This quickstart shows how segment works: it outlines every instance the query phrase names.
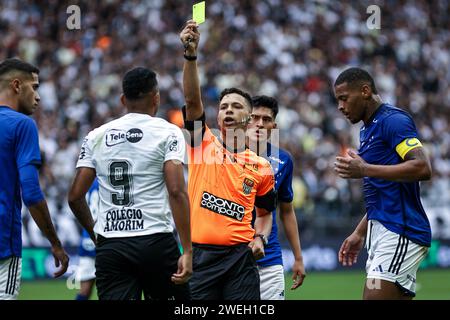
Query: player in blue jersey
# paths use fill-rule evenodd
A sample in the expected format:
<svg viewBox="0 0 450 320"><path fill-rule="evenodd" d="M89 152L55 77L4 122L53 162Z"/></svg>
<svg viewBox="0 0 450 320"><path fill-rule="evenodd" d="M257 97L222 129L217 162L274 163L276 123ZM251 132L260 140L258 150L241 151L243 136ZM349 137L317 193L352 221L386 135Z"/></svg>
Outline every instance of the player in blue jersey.
<svg viewBox="0 0 450 320"><path fill-rule="evenodd" d="M67 271L69 259L61 244L51 220L48 210L47 204L39 185L38 170L41 164L37 127L34 121L29 117L36 109L40 100L37 90L39 86L39 69L29 64L16 59L7 59L0 63L0 216L0 299L16 299L19 292L21 273L21 256L22 250L21 227L21 214L22 200L28 208L37 225L50 242L56 267L62 267L53 274L57 278Z"/></svg>
<svg viewBox="0 0 450 320"><path fill-rule="evenodd" d="M286 236L291 246L294 255L295 261L292 267L293 275L293 283L290 289L296 289L301 285L306 275L302 255L297 222L295 212L292 204L293 198L292 182L293 168L293 163L289 154L285 151L268 142L271 134L271 130L277 127L275 120L278 112L278 104L275 98L264 96L252 97L253 107L247 133L249 139L248 144L250 148L260 156L265 157L270 163L274 172L275 178L275 185L279 206L280 219L283 225ZM272 211L273 221L271 232L264 250L266 255L261 259L257 260L260 278L260 292L262 300L284 300L285 282L281 248L278 236L278 229L276 221L276 214L277 210Z"/></svg>
<svg viewBox="0 0 450 320"><path fill-rule="evenodd" d="M91 296L93 287L95 283L95 244L90 237L89 233L84 228L82 231L79 249L79 260L78 267L76 271L75 279L80 282L80 289L76 297L76 300L88 300ZM96 178L88 191L86 197L94 222L96 219L98 211L100 198L99 197L99 186L98 181Z"/></svg>
<svg viewBox="0 0 450 320"><path fill-rule="evenodd" d="M350 149L347 155L336 157L335 170L339 176L346 179L363 179L366 214L355 230L343 243L339 252L339 261L345 266L354 264L366 237L366 246L369 258L366 265L367 279L363 295L363 299L411 299L415 296L416 274L420 263L426 255L431 241L431 231L429 222L420 200L419 181L431 179L430 162L419 139L418 133L413 120L407 112L381 101L372 78L366 71L358 68L350 68L341 73L336 80L334 86L335 96L338 101L338 108L353 125L363 120L363 125L360 131L360 144L358 153Z"/></svg>

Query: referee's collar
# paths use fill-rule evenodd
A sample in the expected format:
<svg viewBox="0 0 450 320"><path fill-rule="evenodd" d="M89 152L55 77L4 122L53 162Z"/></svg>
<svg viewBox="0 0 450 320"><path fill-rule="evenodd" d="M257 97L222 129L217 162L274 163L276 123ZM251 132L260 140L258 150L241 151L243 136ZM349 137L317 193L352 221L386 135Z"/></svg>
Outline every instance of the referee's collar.
<svg viewBox="0 0 450 320"><path fill-rule="evenodd" d="M222 139L220 136L217 136L218 141L219 141L226 150L232 153L240 153L246 151L247 148L245 144L240 148L231 148L228 146L226 144Z"/></svg>

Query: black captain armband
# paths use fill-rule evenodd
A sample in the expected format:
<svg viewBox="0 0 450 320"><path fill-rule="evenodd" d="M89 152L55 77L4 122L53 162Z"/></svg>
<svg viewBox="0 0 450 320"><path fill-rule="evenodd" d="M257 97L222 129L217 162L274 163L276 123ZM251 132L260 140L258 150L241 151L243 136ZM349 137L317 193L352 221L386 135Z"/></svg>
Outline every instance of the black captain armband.
<svg viewBox="0 0 450 320"><path fill-rule="evenodd" d="M272 211L276 209L277 205L277 195L276 191L273 189L270 191L262 196L256 196L255 202L255 206L259 208L261 208L271 212Z"/></svg>

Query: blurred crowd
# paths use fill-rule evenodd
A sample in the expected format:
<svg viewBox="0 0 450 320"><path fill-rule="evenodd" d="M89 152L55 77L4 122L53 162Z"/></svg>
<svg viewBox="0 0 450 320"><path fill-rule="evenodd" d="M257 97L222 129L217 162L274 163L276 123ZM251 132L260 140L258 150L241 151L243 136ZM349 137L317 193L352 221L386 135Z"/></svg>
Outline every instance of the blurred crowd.
<svg viewBox="0 0 450 320"><path fill-rule="evenodd" d="M219 93L223 88L233 86L241 87L253 94L271 95L279 99L280 111L277 120L280 129L281 145L293 155L295 166L294 188L296 209L303 238L309 239L320 234L333 235L351 230L364 213L360 182L339 179L333 171L334 157L349 148L357 148L359 127L350 125L338 111L331 86L339 72L349 66L360 66L371 71L383 100L408 110L414 118L424 144L432 159L433 180L422 184L424 205L436 214L440 214L438 228L450 228L450 212L438 208L449 208L450 202L450 2L445 0L425 1L328 1L268 0L246 1L235 0L215 1L207 1L206 23L200 26L201 37L199 61L203 96L208 122L213 127L215 123ZM66 202L66 195L73 176L81 141L91 129L123 114L119 99L122 75L133 66L144 65L157 71L161 95L161 105L158 115L176 123L180 122L179 109L184 103L181 83L183 59L183 49L178 36L186 20L190 19L193 1L135 0L76 1L68 2L56 0L37 1L1 0L0 5L0 59L17 56L40 67L41 105L35 118L39 126L42 152L47 164L43 168L42 183L53 211L62 215L69 214ZM65 24L68 18L67 7L75 3L81 8L81 30L69 30ZM370 15L366 10L373 3L381 8L380 29L369 29L366 22Z"/></svg>

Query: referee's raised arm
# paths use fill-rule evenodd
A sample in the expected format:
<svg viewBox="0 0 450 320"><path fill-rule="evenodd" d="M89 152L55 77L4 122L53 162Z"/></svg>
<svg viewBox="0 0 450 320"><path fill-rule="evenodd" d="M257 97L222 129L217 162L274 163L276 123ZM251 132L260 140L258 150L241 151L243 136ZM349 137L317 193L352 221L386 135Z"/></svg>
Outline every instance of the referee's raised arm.
<svg viewBox="0 0 450 320"><path fill-rule="evenodd" d="M201 99L201 93L199 80L196 60L197 58L197 52L200 36L196 22L190 19L180 34L180 39L184 46L184 56L183 79L183 88L186 105L186 120L190 121L194 121L200 118L203 114L203 105Z"/></svg>

